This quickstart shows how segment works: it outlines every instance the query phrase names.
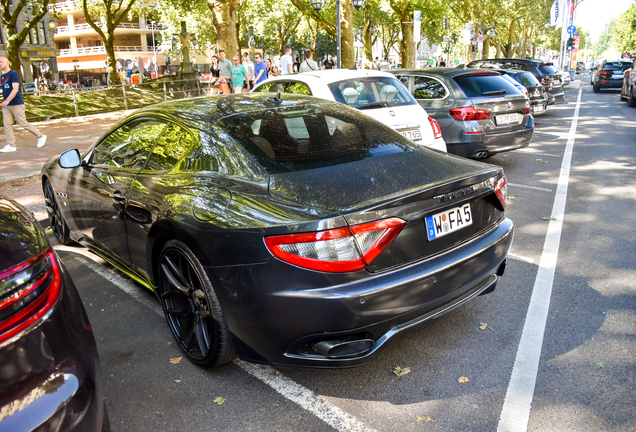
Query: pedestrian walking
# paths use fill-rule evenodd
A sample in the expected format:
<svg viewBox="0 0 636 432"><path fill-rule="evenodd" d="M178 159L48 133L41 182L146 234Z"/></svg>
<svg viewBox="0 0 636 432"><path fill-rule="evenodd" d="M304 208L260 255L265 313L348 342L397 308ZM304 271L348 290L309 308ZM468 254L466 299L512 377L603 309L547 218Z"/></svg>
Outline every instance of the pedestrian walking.
<svg viewBox="0 0 636 432"><path fill-rule="evenodd" d="M248 92L252 89L254 85L253 80L254 82L254 63L250 59L249 55L246 51L243 55L243 62L242 64L245 68L247 72L248 78L245 82L243 88L243 92Z"/></svg>
<svg viewBox="0 0 636 432"><path fill-rule="evenodd" d="M239 55L238 54L233 56L233 65L231 68L230 72L232 79L232 84L234 88L234 93L242 93L244 84L249 78L249 77L245 68L241 63Z"/></svg>
<svg viewBox="0 0 636 432"><path fill-rule="evenodd" d="M332 54L328 54L328 57L323 64L323 69L335 69L335 63L332 58Z"/></svg>
<svg viewBox="0 0 636 432"><path fill-rule="evenodd" d="M272 63L271 59L267 58L265 62L267 67L267 73L268 77L278 76L278 72L276 66L272 64Z"/></svg>
<svg viewBox="0 0 636 432"><path fill-rule="evenodd" d="M218 63L218 58L215 54L212 58L212 65L210 66L210 70L211 76L210 83L212 87L212 94L215 94L219 92L219 85L220 71L220 67Z"/></svg>
<svg viewBox="0 0 636 432"><path fill-rule="evenodd" d="M219 81L218 79L219 84L224 82L228 84L230 88L230 93L233 92L232 84L232 80L231 69L233 66L232 62L226 58L226 54L225 50L219 50L219 60L220 76Z"/></svg>
<svg viewBox="0 0 636 432"><path fill-rule="evenodd" d="M2 109L4 130L7 143L0 151L1 152L11 152L16 151L13 129L14 119L21 126L33 134L37 137L37 147L41 147L45 145L47 136L43 134L32 125L26 121L25 112L25 106L22 98L19 74L10 68L9 61L6 57L2 56L0 59L0 69L3 73L0 77L3 93L3 101L0 105Z"/></svg>
<svg viewBox="0 0 636 432"><path fill-rule="evenodd" d="M312 58L313 54L311 50L306 50L305 53L305 59L300 66L299 71L301 72L305 72L317 70L319 69L317 64Z"/></svg>
<svg viewBox="0 0 636 432"><path fill-rule="evenodd" d="M292 68L293 60L291 54L291 47L287 46L286 46L284 51L285 53L281 58L281 69L280 74L282 75L291 74L292 72Z"/></svg>
<svg viewBox="0 0 636 432"><path fill-rule="evenodd" d="M263 81L268 78L268 72L266 64L262 60L262 55L256 52L255 57L256 62L254 66L255 80L255 85Z"/></svg>

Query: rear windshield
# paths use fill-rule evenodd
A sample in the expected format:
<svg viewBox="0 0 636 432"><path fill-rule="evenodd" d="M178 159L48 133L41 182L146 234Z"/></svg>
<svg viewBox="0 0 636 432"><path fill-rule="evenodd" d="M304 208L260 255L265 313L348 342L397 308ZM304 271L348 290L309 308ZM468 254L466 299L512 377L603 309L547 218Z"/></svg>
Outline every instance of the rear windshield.
<svg viewBox="0 0 636 432"><path fill-rule="evenodd" d="M220 122L220 126L233 138L270 174L299 171L336 165L413 150L413 145L400 134L355 110L345 109L337 104L323 104L310 106L300 106L248 112L227 117Z"/></svg>
<svg viewBox="0 0 636 432"><path fill-rule="evenodd" d="M390 106L413 105L418 104L408 91L396 78L390 77L360 77L341 81L329 84L329 87L336 101L340 102L359 109L367 109Z"/></svg>
<svg viewBox="0 0 636 432"><path fill-rule="evenodd" d="M623 70L623 71L630 68L631 67L631 63L625 62L607 62L603 68L603 70Z"/></svg>
<svg viewBox="0 0 636 432"><path fill-rule="evenodd" d="M539 67L540 72L544 75L556 75L559 73L557 69L551 63L547 64L543 63Z"/></svg>
<svg viewBox="0 0 636 432"><path fill-rule="evenodd" d="M517 95L521 94L517 88L500 75L467 74L453 78L468 97L492 96L513 95ZM504 94L501 90L505 90ZM495 94L500 91L501 93Z"/></svg>
<svg viewBox="0 0 636 432"><path fill-rule="evenodd" d="M539 81L536 78L532 73L528 72L523 72L519 73L513 74L511 76L517 81L523 85L527 87L530 87L540 85Z"/></svg>

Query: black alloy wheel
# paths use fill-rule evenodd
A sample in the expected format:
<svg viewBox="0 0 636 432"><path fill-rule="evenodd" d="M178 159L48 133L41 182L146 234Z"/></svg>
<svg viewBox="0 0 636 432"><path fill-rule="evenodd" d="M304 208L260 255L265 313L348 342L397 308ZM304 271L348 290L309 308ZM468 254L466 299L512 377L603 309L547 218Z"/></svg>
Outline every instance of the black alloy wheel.
<svg viewBox="0 0 636 432"><path fill-rule="evenodd" d="M198 259L185 244L177 240L170 240L164 247L160 256L159 280L158 293L170 328L180 347L192 362L200 366L219 366L232 360L235 355L235 347L217 297L210 281Z"/></svg>
<svg viewBox="0 0 636 432"><path fill-rule="evenodd" d="M68 245L74 242L69 237L69 229L64 219L58 202L55 196L55 193L49 180L46 181L43 187L43 191L45 200L45 204L48 215L51 228L59 243L63 245Z"/></svg>

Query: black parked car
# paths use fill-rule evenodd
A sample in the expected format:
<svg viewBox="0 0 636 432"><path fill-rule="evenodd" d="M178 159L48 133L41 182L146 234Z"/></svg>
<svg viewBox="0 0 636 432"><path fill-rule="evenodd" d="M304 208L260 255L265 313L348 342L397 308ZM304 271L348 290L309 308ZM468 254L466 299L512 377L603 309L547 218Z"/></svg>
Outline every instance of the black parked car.
<svg viewBox="0 0 636 432"><path fill-rule="evenodd" d="M548 97L548 105L564 103L565 99L562 80L559 72L552 62L544 62L540 60L530 59L512 59L489 59L477 60L469 63L466 67L473 68L485 68L510 69L530 72L543 84Z"/></svg>
<svg viewBox="0 0 636 432"><path fill-rule="evenodd" d="M441 128L448 152L470 158L485 158L500 152L527 147L532 139L534 131L534 120L530 114L531 106L527 99L515 85L507 80L498 71L449 68L436 68L432 69L396 69L389 71L396 75L430 116L435 119Z"/></svg>
<svg viewBox="0 0 636 432"><path fill-rule="evenodd" d="M501 168L431 150L412 143L396 131L343 104L295 94L247 93L164 103L143 109L121 121L81 155L73 149L48 162L41 173L45 182L50 182L58 200L50 210L55 220L55 233L60 241L78 240L158 294L170 328L187 357L201 366L221 365L236 356L255 362L318 367L345 367L368 363L399 334L494 288L503 271L513 234L513 223L504 217L506 180Z"/></svg>
<svg viewBox="0 0 636 432"><path fill-rule="evenodd" d="M18 204L4 197L0 196L0 316L0 431L108 431L109 426L103 400L104 389L94 337L86 313L73 283L34 217ZM56 200L49 193L46 198Z"/></svg>
<svg viewBox="0 0 636 432"><path fill-rule="evenodd" d="M631 68L632 64L632 60L604 60L597 68L592 79L593 91L597 93L602 89L619 89L623 87L624 71Z"/></svg>
<svg viewBox="0 0 636 432"><path fill-rule="evenodd" d="M524 87L526 91L525 94L529 98L532 109L532 113L534 117L545 114L548 103L548 98L545 92L544 86L540 83L532 73L526 71L512 70L499 70L499 72L511 78Z"/></svg>
<svg viewBox="0 0 636 432"><path fill-rule="evenodd" d="M623 84L621 90L621 100L626 100L630 107L636 107L636 59L629 68L624 70L624 75Z"/></svg>

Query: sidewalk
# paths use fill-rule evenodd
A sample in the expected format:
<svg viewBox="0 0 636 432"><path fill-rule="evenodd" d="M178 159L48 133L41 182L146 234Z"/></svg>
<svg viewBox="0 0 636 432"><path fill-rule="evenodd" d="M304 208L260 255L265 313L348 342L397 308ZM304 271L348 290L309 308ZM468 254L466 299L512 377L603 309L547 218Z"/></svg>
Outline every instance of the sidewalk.
<svg viewBox="0 0 636 432"><path fill-rule="evenodd" d="M42 166L52 157L56 156L69 149L76 148L83 152L114 124L133 111L121 111L80 117L60 119L31 123L47 137L46 145L37 149L35 136L18 126L14 125L17 152L0 153L0 194L10 197L26 207L34 213L46 212L43 202L42 188L39 176ZM5 146L4 128L0 127L0 147Z"/></svg>

